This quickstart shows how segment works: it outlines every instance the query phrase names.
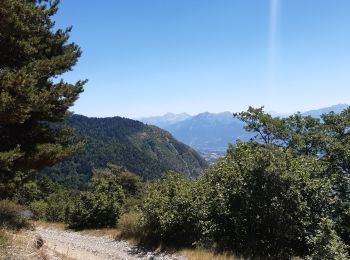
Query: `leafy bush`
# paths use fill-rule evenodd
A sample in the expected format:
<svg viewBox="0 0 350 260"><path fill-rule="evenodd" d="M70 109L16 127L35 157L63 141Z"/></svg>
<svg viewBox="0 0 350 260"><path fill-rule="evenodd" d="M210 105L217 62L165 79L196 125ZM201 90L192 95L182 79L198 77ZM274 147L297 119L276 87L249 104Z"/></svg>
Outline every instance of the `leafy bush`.
<svg viewBox="0 0 350 260"><path fill-rule="evenodd" d="M48 203L43 200L37 200L32 202L29 207L31 211L32 211L34 215L34 219L39 220L44 220L48 219L46 217L48 207Z"/></svg>
<svg viewBox="0 0 350 260"><path fill-rule="evenodd" d="M309 260L314 260L318 259L327 260L343 260L350 259L348 254L346 250L348 248L342 241L337 234L334 229L335 223L328 219L322 219L320 223L319 227L315 235L311 238L309 240L311 247L312 254L306 258Z"/></svg>
<svg viewBox="0 0 350 260"><path fill-rule="evenodd" d="M144 234L148 241L161 242L177 246L186 246L197 244L208 246L216 245L217 249L231 251L251 257L279 259L289 259L293 257L304 257L310 252L309 237L313 237L322 219L331 216L334 206L332 179L324 176L327 165L310 156L296 156L287 150L271 145L262 145L255 143L241 143L230 148L228 155L211 168L202 178L190 181L181 176L171 173L164 176L150 185L141 207L141 225L136 225L132 220L129 227L126 219L126 229L139 229L131 232Z"/></svg>
<svg viewBox="0 0 350 260"><path fill-rule="evenodd" d="M218 162L205 176L204 181L207 182L208 192L209 221L206 226L206 232L211 240L219 245L223 249L230 249L242 254L266 258L289 259L293 256L304 256L308 253L307 238L313 235L321 219L330 215L333 204L332 193L332 182L323 176L326 166L315 158L302 156L295 156L287 151L272 145L265 145L241 143L231 147L226 157Z"/></svg>
<svg viewBox="0 0 350 260"><path fill-rule="evenodd" d="M115 227L116 221L122 212L122 208L124 201L124 194L122 188L118 183L115 175L112 174L108 171L101 170L94 175L89 186L89 191L81 193L77 200L74 201L68 212L68 222L71 227L76 229L87 228Z"/></svg>
<svg viewBox="0 0 350 260"><path fill-rule="evenodd" d="M201 235L201 229L200 220L204 218L204 211L201 191L199 188L199 183L195 181L191 182L178 174L170 173L164 176L159 180L150 185L147 195L143 203L142 212L143 230L148 239L160 242L163 242L174 245L190 245L198 240Z"/></svg>
<svg viewBox="0 0 350 260"><path fill-rule="evenodd" d="M29 224L26 217L25 216L24 212L25 208L11 201L7 200L1 200L0 203L0 227L4 228L15 229L17 230L23 228L29 227Z"/></svg>
<svg viewBox="0 0 350 260"><path fill-rule="evenodd" d="M100 169L94 170L95 174L103 173L107 173L115 176L115 180L122 188L125 195L124 210L126 211L130 211L136 208L141 205L143 194L144 196L145 185L142 181L142 178L133 173L129 172L125 167L112 164L108 164L105 169Z"/></svg>
<svg viewBox="0 0 350 260"><path fill-rule="evenodd" d="M34 218L51 222L66 222L68 218L68 210L71 206L74 200L77 195L71 191L59 190L49 195L46 199L33 201L30 205L30 208L34 214Z"/></svg>
<svg viewBox="0 0 350 260"><path fill-rule="evenodd" d="M68 222L71 228L79 229L84 228L90 228L113 227L116 225L116 221L121 213L122 206L118 201L111 199L109 195L103 194L97 194L90 192L83 192L69 210Z"/></svg>
<svg viewBox="0 0 350 260"><path fill-rule="evenodd" d="M339 235L348 246L350 246L350 142L350 107L348 107L340 113L331 112L324 114L319 118L315 118L298 113L285 118L274 117L264 112L263 107L259 108L249 107L248 111L234 114L234 116L244 122L246 131L256 133L252 141L278 146L282 149L288 149L296 156L316 156L319 162L328 165L325 174L325 178L332 176L333 188L332 194L336 204L333 208L333 215L329 218L335 221L335 228Z"/></svg>
<svg viewBox="0 0 350 260"><path fill-rule="evenodd" d="M72 205L72 200L74 200L74 195L70 192L65 191L67 192L57 192L50 195L49 196L46 201L48 206L46 212L46 220L52 222L64 222L67 220L68 216L67 217L69 207Z"/></svg>

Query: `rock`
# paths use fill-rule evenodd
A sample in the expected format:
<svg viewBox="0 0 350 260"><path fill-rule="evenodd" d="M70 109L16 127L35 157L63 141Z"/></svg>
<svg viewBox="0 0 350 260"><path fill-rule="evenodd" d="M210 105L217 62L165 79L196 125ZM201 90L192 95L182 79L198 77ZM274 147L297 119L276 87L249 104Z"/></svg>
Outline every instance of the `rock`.
<svg viewBox="0 0 350 260"><path fill-rule="evenodd" d="M39 249L44 245L44 241L42 237L40 235L36 235L33 240L33 247L37 249Z"/></svg>

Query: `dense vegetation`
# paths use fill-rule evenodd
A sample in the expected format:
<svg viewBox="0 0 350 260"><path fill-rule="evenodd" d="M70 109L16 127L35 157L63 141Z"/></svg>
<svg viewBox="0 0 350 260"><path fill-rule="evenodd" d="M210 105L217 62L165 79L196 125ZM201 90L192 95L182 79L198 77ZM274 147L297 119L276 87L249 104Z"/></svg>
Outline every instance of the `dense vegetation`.
<svg viewBox="0 0 350 260"><path fill-rule="evenodd" d="M95 169L92 177L89 182L88 187L86 191L75 191L56 184L51 181L53 187L49 192L45 192L46 187L41 182L36 189L40 190L40 196L25 202L34 214L34 218L54 222L65 222L72 228L76 229L87 228L112 227L116 227L116 222L122 213L130 210L140 203L145 185L140 177L126 170L126 168L110 164L105 169ZM47 183L51 183L48 179Z"/></svg>
<svg viewBox="0 0 350 260"><path fill-rule="evenodd" d="M252 140L231 145L225 158L221 159L200 178L190 181L180 176L170 174L151 184L137 215L132 215L135 235L145 239L180 246L199 245L220 250L228 250L247 257L275 259L289 259L296 257L307 259L348 259L350 218L349 188L350 150L350 107L339 114L331 113L323 115L321 119L296 114L286 118L274 118L260 109L249 108L247 112L238 113L234 116L245 122L247 130L256 134Z"/></svg>
<svg viewBox="0 0 350 260"><path fill-rule="evenodd" d="M75 115L65 121L66 125L75 129L75 143L83 142L84 146L82 150L74 156L58 164L51 168L45 170L45 173L60 183L67 187L74 188L85 188L94 168L104 168L109 163L125 166L130 171L137 174L146 180L154 179L159 177L165 172L171 170L181 173L189 177L193 177L197 176L207 167L207 163L192 149L174 139L169 133L154 126L149 126L137 121L118 117L108 118L91 118Z"/></svg>
<svg viewBox="0 0 350 260"><path fill-rule="evenodd" d="M81 93L84 82L79 82L71 84L56 78L73 68L81 54L79 47L73 43L68 43L70 28L64 30L55 28L51 18L57 11L58 1L1 0L0 5L0 198L10 197L17 188L27 179L31 177L34 171L53 164L74 153L78 147L68 142L71 136L66 128L51 128L49 123L62 121L69 114L68 110Z"/></svg>
<svg viewBox="0 0 350 260"><path fill-rule="evenodd" d="M52 79L72 68L80 54L79 48L74 44L67 44L69 30L55 30L51 17L57 10L58 1L12 0L2 0L0 6L0 198L12 198L0 201L0 242L6 240L2 228L20 229L28 225L26 218L32 214L24 209L30 209L36 219L57 222L64 222L74 229L110 227L118 225L124 236L133 236L143 242L160 243L173 246L197 246L222 251L228 251L254 259L310 259L349 260L350 232L350 107L339 113L327 113L318 118L296 114L286 118L273 117L265 113L262 108L251 108L247 111L233 115L245 124L245 129L252 134L252 140L230 145L226 156L200 175L206 164L193 150L173 139L171 135L155 127L148 126L136 121L119 118L98 119L74 116L59 124L69 114L68 110L82 90L83 82L70 84ZM79 154L39 174L33 174L38 170L51 165L76 152L81 142L86 144ZM72 134L66 126L76 128L76 135ZM161 174L169 169L182 174L171 172L165 175ZM143 180L157 179L149 184ZM86 187L84 191L72 189Z"/></svg>

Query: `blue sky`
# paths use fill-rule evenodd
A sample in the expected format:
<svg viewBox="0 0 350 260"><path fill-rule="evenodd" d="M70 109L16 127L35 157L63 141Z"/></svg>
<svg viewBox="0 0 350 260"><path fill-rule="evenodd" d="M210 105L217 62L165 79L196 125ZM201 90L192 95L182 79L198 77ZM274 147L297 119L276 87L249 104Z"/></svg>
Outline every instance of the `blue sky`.
<svg viewBox="0 0 350 260"><path fill-rule="evenodd" d="M301 111L343 103L350 103L350 0L344 0L103 0L97 1L75 0L61 0L59 12L55 17L58 28L73 25L71 40L79 44L83 51L83 55L74 70L64 75L65 80L89 79L84 92L72 110L77 113L89 116L124 116L134 118L152 115L159 115L169 112L186 112L192 114L206 111L215 112L244 110L250 105L256 106L265 105L266 109L281 112Z"/></svg>

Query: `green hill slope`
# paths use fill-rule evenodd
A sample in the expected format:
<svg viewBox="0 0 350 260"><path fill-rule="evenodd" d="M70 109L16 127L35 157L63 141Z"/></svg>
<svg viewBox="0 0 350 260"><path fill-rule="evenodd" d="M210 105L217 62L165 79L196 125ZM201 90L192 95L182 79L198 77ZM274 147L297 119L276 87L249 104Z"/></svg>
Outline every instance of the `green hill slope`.
<svg viewBox="0 0 350 260"><path fill-rule="evenodd" d="M105 167L109 163L125 166L128 170L137 174L147 180L158 178L163 172L171 170L178 172L190 177L199 175L208 165L193 149L186 145L177 141L167 132L157 127L146 125L138 121L118 117L108 118L90 118L78 115L74 115L66 120L66 124L71 127L75 128L75 142L81 141L85 143L84 147L80 153L50 168L45 169L44 173L68 187L75 188L84 188L92 173L93 168Z"/></svg>

